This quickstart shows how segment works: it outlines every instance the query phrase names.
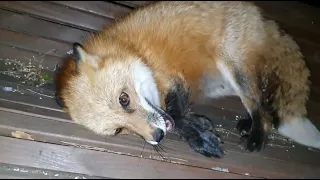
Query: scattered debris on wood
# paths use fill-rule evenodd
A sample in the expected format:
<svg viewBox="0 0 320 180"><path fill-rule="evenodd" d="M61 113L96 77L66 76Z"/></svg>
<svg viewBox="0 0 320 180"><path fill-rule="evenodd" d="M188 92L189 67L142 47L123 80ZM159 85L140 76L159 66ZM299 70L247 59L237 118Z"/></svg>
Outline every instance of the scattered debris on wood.
<svg viewBox="0 0 320 180"><path fill-rule="evenodd" d="M30 140L34 141L34 140L30 134L20 131L14 131L16 132L11 132L11 135L16 138Z"/></svg>

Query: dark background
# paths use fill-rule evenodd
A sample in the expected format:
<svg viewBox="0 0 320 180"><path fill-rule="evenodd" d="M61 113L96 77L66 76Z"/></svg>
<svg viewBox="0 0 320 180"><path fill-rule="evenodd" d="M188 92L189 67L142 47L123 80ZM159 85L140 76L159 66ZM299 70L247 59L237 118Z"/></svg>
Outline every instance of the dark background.
<svg viewBox="0 0 320 180"><path fill-rule="evenodd" d="M306 4L308 4L315 7L320 8L320 3L315 0L313 1L298 1ZM319 8L319 10L320 10L320 9Z"/></svg>

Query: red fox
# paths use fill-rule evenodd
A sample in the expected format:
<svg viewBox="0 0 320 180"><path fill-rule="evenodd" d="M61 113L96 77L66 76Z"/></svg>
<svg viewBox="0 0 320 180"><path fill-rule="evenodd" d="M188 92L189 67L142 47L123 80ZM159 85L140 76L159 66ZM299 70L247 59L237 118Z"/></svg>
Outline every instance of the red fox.
<svg viewBox="0 0 320 180"><path fill-rule="evenodd" d="M240 121L237 126L238 130L248 132L241 137L241 142L248 151L261 150L266 143L272 124L283 135L303 145L320 149L320 133L307 117L306 103L308 99L310 85L309 72L299 48L294 40L280 29L274 21L265 19L261 14L260 9L251 2L229 1L178 1L156 2L136 9L125 17L96 34L91 36L83 44L73 43L73 56L67 61L56 79L58 100L60 99L71 119L98 134L111 135L134 133L140 136L149 144L156 145L172 130L179 131L193 149L206 156L222 157L221 141L212 128L206 117L194 114L189 110L188 105L200 99L218 98L226 96L239 96L250 117Z"/></svg>

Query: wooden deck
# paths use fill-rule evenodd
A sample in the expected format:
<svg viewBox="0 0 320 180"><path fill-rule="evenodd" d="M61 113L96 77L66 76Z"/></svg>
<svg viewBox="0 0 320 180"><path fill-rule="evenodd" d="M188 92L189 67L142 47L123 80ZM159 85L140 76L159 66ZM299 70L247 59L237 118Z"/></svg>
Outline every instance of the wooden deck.
<svg viewBox="0 0 320 180"><path fill-rule="evenodd" d="M0 178L14 178L45 177L56 178L87 178L91 176L97 178L320 178L320 152L288 141L276 134L271 135L271 142L263 152L257 153L251 153L243 152L238 146L239 136L234 129L237 117L243 115L245 111L239 100L235 98L228 98L214 101L209 105L200 105L194 108L198 111L206 114L216 121L217 128L222 134L225 141L225 148L228 154L222 159L209 159L191 151L187 144L171 133L164 141L164 159L154 152L151 146L147 145L143 148L145 143L140 138L131 136L115 137L104 137L96 135L71 121L64 111L58 106L53 98L54 90L53 78L56 65L69 53L73 42L83 40L88 33L97 31L134 9L148 1L116 1L112 2L102 1L89 2L57 1L46 2L0 1L0 85L2 90L0 96ZM307 64L311 71L312 91L308 108L310 118L320 127L320 94L320 10L313 7L296 2L256 2L264 11L266 16L279 22L286 31L293 36L300 46L306 58Z"/></svg>

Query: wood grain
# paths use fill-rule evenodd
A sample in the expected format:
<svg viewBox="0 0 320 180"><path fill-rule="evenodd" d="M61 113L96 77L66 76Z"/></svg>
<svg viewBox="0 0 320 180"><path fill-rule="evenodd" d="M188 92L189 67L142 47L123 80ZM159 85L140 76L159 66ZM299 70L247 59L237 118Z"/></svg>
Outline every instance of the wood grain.
<svg viewBox="0 0 320 180"><path fill-rule="evenodd" d="M81 29L89 31L96 31L101 29L103 27L115 21L113 19L86 13L80 11L56 4L48 2L40 1L28 1L30 2L22 1L0 1L0 8L8 10L27 14L34 17L50 21L58 22L67 25Z"/></svg>
<svg viewBox="0 0 320 180"><path fill-rule="evenodd" d="M72 48L71 44L64 43L46 39L20 33L16 32L8 31L9 30L0 29L0 43L2 44L9 45L13 47L17 47L23 49L33 51L39 53L52 55L53 56L62 57L62 58L67 56L67 52L71 50Z"/></svg>
<svg viewBox="0 0 320 180"><path fill-rule="evenodd" d="M47 144L36 142L3 137L0 137L0 151L6 154L6 156L0 156L0 161L5 163L16 164L22 166L28 166L36 168L50 169L60 171L76 173L81 173L89 175L98 176L117 178L199 178L250 178L247 176L213 171L199 168L191 167L163 162L157 162L146 159L140 159L133 157L122 155L118 155L109 153L83 149L65 146L61 146L52 144ZM174 171L168 171L168 169L174 169Z"/></svg>
<svg viewBox="0 0 320 180"><path fill-rule="evenodd" d="M37 168L31 168L26 166L22 166L14 165L10 164L0 163L0 179L103 179L101 178L106 179L103 177L96 177L84 175L82 174L68 173L60 171L54 171L45 169Z"/></svg>
<svg viewBox="0 0 320 180"><path fill-rule="evenodd" d="M1 91L4 93L0 93L0 98L9 100L23 103L44 108L51 109L57 111L62 111L60 107L61 106L58 106L54 98L54 91L49 90L47 89L43 89L40 87L36 88L28 86L24 86L20 84L6 81L0 80L0 85ZM5 90L6 86L8 90Z"/></svg>
<svg viewBox="0 0 320 180"><path fill-rule="evenodd" d="M134 8L136 8L147 4L151 2L149 1L113 1L118 3L120 4L128 6Z"/></svg>
<svg viewBox="0 0 320 180"><path fill-rule="evenodd" d="M70 8L78 9L79 10L89 13L102 16L113 19L118 19L122 17L126 14L130 12L131 12L132 9L109 2L99 1L95 1L94 3L90 3L83 1L50 1L57 4L59 4L64 5Z"/></svg>
<svg viewBox="0 0 320 180"><path fill-rule="evenodd" d="M38 37L47 39L59 41L65 43L81 42L87 37L89 32L82 30L66 26L56 23L47 21L29 16L26 16L22 14L9 11L0 9L0 27L4 29L19 32Z"/></svg>
<svg viewBox="0 0 320 180"><path fill-rule="evenodd" d="M15 112L21 114L23 114L36 117L45 118L53 119L58 121L69 122L73 122L70 118L63 110L59 111L51 108L38 106L30 103L24 103L20 101L14 101L1 98L0 99L0 108L4 108L9 112ZM31 97L27 99L31 101ZM38 100L37 96L32 98L37 98Z"/></svg>

